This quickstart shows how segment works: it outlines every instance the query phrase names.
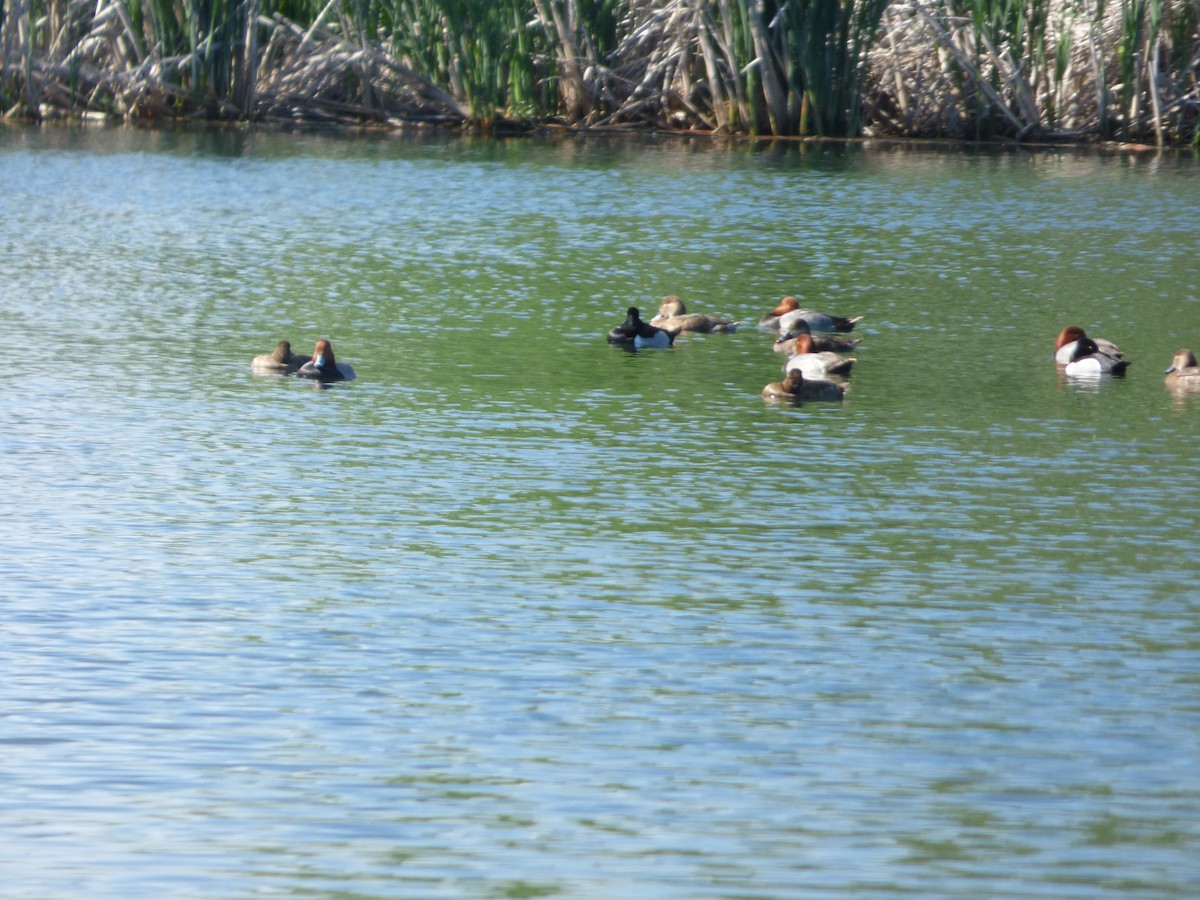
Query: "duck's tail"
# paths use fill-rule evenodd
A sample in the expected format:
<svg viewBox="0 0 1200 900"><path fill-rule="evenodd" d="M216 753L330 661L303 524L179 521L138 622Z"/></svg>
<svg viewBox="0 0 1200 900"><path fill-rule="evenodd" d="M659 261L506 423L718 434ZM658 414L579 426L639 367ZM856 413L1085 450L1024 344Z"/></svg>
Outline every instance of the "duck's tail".
<svg viewBox="0 0 1200 900"><path fill-rule="evenodd" d="M851 317L841 317L837 319L838 330L843 331L849 331L853 329L858 322L862 321L865 317L861 315L857 316Z"/></svg>

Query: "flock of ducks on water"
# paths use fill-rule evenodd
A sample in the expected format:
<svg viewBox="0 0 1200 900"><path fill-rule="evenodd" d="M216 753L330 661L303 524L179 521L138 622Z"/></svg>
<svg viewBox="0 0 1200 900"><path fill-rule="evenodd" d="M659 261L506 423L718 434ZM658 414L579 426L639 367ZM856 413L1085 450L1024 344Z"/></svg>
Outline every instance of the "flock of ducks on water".
<svg viewBox="0 0 1200 900"><path fill-rule="evenodd" d="M844 380L857 360L844 354L853 350L862 339L845 337L863 317L843 317L801 307L797 297L787 296L757 323L761 330L781 332L773 349L790 354L784 365L784 380L767 384L761 393L764 399L776 401L842 401L849 387ZM625 321L611 330L607 337L609 343L637 348L670 348L678 334L686 331L706 333L735 331L740 322L716 315L688 314L682 301L675 295L664 298L657 315L648 322L642 321L638 307L629 307ZM1055 343L1054 361L1066 375L1074 377L1122 376L1130 363L1111 340L1089 337L1080 326L1069 326L1061 331ZM1200 392L1200 369L1195 354L1186 348L1178 350L1166 372L1166 387L1178 392Z"/></svg>
<svg viewBox="0 0 1200 900"><path fill-rule="evenodd" d="M863 339L846 337L863 316L843 317L801 307L797 297L787 296L758 322L759 330L780 332L773 349L789 354L783 366L785 379L765 385L762 398L773 401L842 401L849 387L844 380L857 360L844 354L852 351ZM625 321L608 332L608 343L639 349L670 347L679 333L733 333L741 323L718 315L689 314L679 296L664 297L658 312L649 322L642 321L638 307L629 307ZM1089 337L1080 326L1068 326L1061 331L1055 343L1054 361L1066 375L1088 377L1123 374L1130 363L1112 341ZM281 339L273 352L254 357L250 365L255 373L291 375L324 383L356 378L351 365L336 361L330 340L318 340L311 358L292 353L290 342ZM1185 348L1178 350L1166 372L1165 385L1176 392L1200 392L1200 366L1193 351Z"/></svg>
<svg viewBox="0 0 1200 900"><path fill-rule="evenodd" d="M862 339L845 337L863 317L848 317L833 315L802 307L795 296L787 296L757 323L761 330L780 332L774 350L790 354L784 365L784 380L766 385L762 393L764 399L779 401L841 401L848 387L841 378L848 375L855 362L855 358L840 355L852 350ZM672 295L663 300L656 315L648 322L642 321L638 307L629 307L625 321L611 330L607 337L609 343L636 348L664 348L672 346L676 336L683 332L714 333L735 331L741 322L715 315L689 314L679 297Z"/></svg>

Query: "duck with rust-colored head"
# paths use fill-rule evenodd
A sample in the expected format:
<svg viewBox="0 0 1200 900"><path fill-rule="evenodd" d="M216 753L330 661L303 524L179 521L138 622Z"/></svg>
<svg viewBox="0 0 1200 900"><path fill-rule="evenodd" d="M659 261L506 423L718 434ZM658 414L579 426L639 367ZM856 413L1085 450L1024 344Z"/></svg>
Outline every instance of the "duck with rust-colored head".
<svg viewBox="0 0 1200 900"><path fill-rule="evenodd" d="M813 349L813 341L811 336L802 334L795 339L794 352L786 361L784 367L785 374L798 369L806 379L822 379L830 375L848 375L856 361L854 357L844 357L829 351L818 352Z"/></svg>
<svg viewBox="0 0 1200 900"><path fill-rule="evenodd" d="M683 302L678 296L670 295L665 298L660 305L658 314L651 319L649 324L664 330L676 332L715 333L734 332L740 323L722 316L707 314L688 314Z"/></svg>
<svg viewBox="0 0 1200 900"><path fill-rule="evenodd" d="M1200 366L1194 353L1190 349L1184 348L1177 351L1174 356L1171 364L1165 371L1165 383L1168 388L1174 391L1185 392L1200 392Z"/></svg>
<svg viewBox="0 0 1200 900"><path fill-rule="evenodd" d="M762 391L762 399L773 401L818 401L839 402L843 400L848 388L844 385L824 380L806 378L800 370L794 369L787 373L783 381L767 384Z"/></svg>
<svg viewBox="0 0 1200 900"><path fill-rule="evenodd" d="M252 371L260 373L279 374L287 374L298 371L310 358L292 352L290 342L286 340L280 340L273 351L269 354L258 355L253 358L251 363Z"/></svg>
<svg viewBox="0 0 1200 900"><path fill-rule="evenodd" d="M794 296L790 295L783 298L772 311L760 319L759 328L770 330L778 330L784 333L791 331L797 322L803 321L811 331L824 332L850 332L864 316L845 317L820 312L807 308L801 307L799 300Z"/></svg>
<svg viewBox="0 0 1200 900"><path fill-rule="evenodd" d="M638 308L632 306L627 309L627 317L623 323L613 328L608 334L607 339L609 343L633 347L637 349L648 348L666 348L672 345L676 333L653 326L641 319Z"/></svg>
<svg viewBox="0 0 1200 900"><path fill-rule="evenodd" d="M1089 338L1083 328L1079 326L1068 326L1061 331L1056 340L1054 358L1057 364L1065 366L1073 362L1080 340L1091 340L1095 347L1095 352L1116 360L1122 359L1123 355L1119 348L1111 341L1101 338Z"/></svg>
<svg viewBox="0 0 1200 900"><path fill-rule="evenodd" d="M331 342L322 338L316 344L312 358L302 366L296 373L298 377L307 378L323 382L329 382L354 379L356 375L353 369L349 364L336 362Z"/></svg>
<svg viewBox="0 0 1200 900"><path fill-rule="evenodd" d="M808 336L811 341L812 352L833 352L842 353L852 351L862 342L863 338L852 338L830 333L812 334L807 324L803 320L793 324L793 328L775 340L773 348L775 352L794 353L796 339L802 335Z"/></svg>

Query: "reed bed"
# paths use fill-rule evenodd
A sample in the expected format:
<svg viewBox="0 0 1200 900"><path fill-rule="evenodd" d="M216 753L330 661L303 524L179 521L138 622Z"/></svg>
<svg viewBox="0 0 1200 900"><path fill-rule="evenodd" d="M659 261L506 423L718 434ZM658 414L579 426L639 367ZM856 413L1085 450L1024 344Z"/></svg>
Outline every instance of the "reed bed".
<svg viewBox="0 0 1200 900"><path fill-rule="evenodd" d="M888 7L880 36L871 52L871 88L867 94L874 118L868 129L874 133L1030 140L1118 139L1125 141L1200 145L1196 125L1200 110L1200 33L1196 30L1200 3L1159 0L1078 0L1069 4L1056 0L901 0Z"/></svg>
<svg viewBox="0 0 1200 900"><path fill-rule="evenodd" d="M424 121L489 130L553 123L580 128L647 127L723 133L851 137L863 134L1021 140L1101 140L1200 145L1200 0L596 0L4 0L0 5L0 102L7 117L102 116L128 120L198 118L266 121L406 124Z"/></svg>

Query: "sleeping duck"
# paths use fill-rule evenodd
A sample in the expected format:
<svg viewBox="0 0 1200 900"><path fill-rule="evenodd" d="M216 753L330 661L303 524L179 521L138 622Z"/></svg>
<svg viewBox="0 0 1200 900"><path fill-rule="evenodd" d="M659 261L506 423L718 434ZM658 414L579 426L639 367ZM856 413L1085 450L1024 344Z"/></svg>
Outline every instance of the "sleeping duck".
<svg viewBox="0 0 1200 900"><path fill-rule="evenodd" d="M797 368L787 373L783 381L771 383L765 386L762 392L763 399L774 401L822 401L839 402L843 399L848 387L830 381L806 378Z"/></svg>
<svg viewBox="0 0 1200 900"><path fill-rule="evenodd" d="M667 331L680 332L686 331L699 333L734 332L740 323L722 316L706 314L688 314L682 300L673 294L664 299L660 305L658 314L651 319L649 324Z"/></svg>
<svg viewBox="0 0 1200 900"><path fill-rule="evenodd" d="M845 317L824 313L801 307L798 298L790 295L783 298L772 311L760 319L759 328L770 330L778 330L784 333L790 331L799 320L805 322L811 331L834 332L850 332L864 316Z"/></svg>
<svg viewBox="0 0 1200 900"><path fill-rule="evenodd" d="M794 352L786 361L784 367L785 374L798 369L806 379L822 379L828 375L848 375L856 360L852 357L844 357L832 352L817 352L812 349L813 342L811 336L802 334L795 339Z"/></svg>
<svg viewBox="0 0 1200 900"><path fill-rule="evenodd" d="M775 340L773 348L775 352L785 352L790 354L795 352L796 339L802 335L808 336L811 341L812 352L850 352L862 342L862 338L851 338L836 334L812 334L806 324L802 321L796 323L792 330L788 331L779 338Z"/></svg>
<svg viewBox="0 0 1200 900"><path fill-rule="evenodd" d="M310 358L292 352L289 340L280 340L273 351L269 354L255 356L252 360L251 366L253 371L263 373L286 374L298 371Z"/></svg>
<svg viewBox="0 0 1200 900"><path fill-rule="evenodd" d="M1121 358L1119 350L1115 355L1101 348L1097 340L1085 336L1072 342L1074 348L1069 361L1063 369L1064 375L1090 377L1105 375L1123 375L1130 362ZM1112 346L1111 342L1104 342Z"/></svg>
<svg viewBox="0 0 1200 900"><path fill-rule="evenodd" d="M1062 330L1056 340L1054 359L1057 364L1064 366L1072 362L1077 349L1078 342L1089 338L1081 326L1068 326ZM1117 360L1121 359L1123 355L1119 348L1111 341L1100 338L1091 339L1097 352Z"/></svg>

